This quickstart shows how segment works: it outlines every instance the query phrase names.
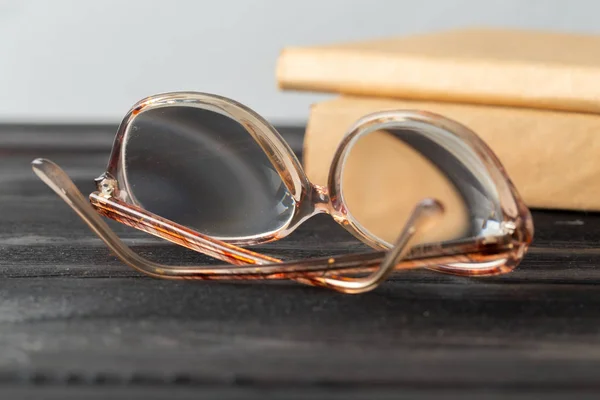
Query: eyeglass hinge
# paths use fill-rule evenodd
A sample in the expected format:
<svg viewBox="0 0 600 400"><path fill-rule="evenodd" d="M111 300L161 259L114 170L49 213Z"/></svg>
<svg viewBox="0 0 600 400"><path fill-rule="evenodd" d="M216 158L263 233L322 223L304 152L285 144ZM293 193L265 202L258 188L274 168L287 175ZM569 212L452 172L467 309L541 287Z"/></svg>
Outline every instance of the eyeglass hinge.
<svg viewBox="0 0 600 400"><path fill-rule="evenodd" d="M117 181L113 176L106 172L94 180L96 184L97 189L103 196L108 197L117 197L118 193L118 185Z"/></svg>

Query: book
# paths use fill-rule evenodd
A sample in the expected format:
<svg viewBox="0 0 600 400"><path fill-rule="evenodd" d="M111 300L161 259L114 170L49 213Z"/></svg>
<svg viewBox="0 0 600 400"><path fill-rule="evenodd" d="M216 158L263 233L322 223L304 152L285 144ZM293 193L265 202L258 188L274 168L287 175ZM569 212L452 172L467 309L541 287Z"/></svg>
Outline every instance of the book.
<svg viewBox="0 0 600 400"><path fill-rule="evenodd" d="M498 156L527 205L534 208L600 211L600 115L595 114L525 108L430 101L375 98L352 96L342 96L315 104L311 109L304 145L303 161L308 178L315 184L326 185L330 166L334 153L342 138L352 124L362 116L377 111L411 109L430 111L458 121L478 134ZM411 186L410 182L400 182L384 186L379 179L361 180L362 191L380 193L377 208L384 209L391 207L392 202L405 201L408 211L419 195L418 187L429 181L428 186L434 185L428 177L419 175L420 168L414 168L414 160L406 157L387 158L388 165L379 168L392 171L413 171L412 181L418 184ZM353 169L367 168L372 163L374 155L367 152L352 155ZM413 192L412 196L397 196L399 186L407 193ZM348 174L344 179L344 184L359 177Z"/></svg>
<svg viewBox="0 0 600 400"><path fill-rule="evenodd" d="M404 37L323 46L289 47L283 50L277 63L277 80L280 88L298 90L397 98L475 103L582 112L600 112L600 36L520 30L471 28Z"/></svg>
<svg viewBox="0 0 600 400"><path fill-rule="evenodd" d="M492 29L464 29L403 38L394 38L324 46L286 48L281 54L277 69L278 85L284 89L338 93L339 97L312 105L305 138L303 161L308 178L315 184L326 185L334 153L349 128L360 118L373 112L391 110L424 110L445 116L465 125L481 137L497 155L527 205L531 208L600 211L600 137L600 37L561 33ZM446 216L427 237L433 241L459 237L464 230L465 213L469 212L452 183L426 160L404 149L388 134L382 134L358 150L352 150L342 180L347 208L368 230L389 241L397 227L390 219L403 220L423 197L437 197L447 208Z"/></svg>

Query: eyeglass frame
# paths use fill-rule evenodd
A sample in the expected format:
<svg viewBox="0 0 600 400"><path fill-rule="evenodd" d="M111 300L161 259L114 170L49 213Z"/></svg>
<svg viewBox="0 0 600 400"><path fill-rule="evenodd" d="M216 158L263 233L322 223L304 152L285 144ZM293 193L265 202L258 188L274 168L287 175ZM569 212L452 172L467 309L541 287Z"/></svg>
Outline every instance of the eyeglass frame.
<svg viewBox="0 0 600 400"><path fill-rule="evenodd" d="M286 237L308 218L320 213L330 214L339 224L364 243L378 250L395 249L393 244L384 242L366 229L349 211L344 201L342 182L343 168L350 149L362 136L389 125L401 128L409 128L416 123L423 123L438 127L454 135L471 149L481 162L497 190L503 214L502 223L506 233L502 236L470 238L462 243L460 241L417 246L403 254L404 261L397 266L426 267L437 271L461 275L492 275L509 272L520 262L533 237L533 225L530 213L497 157L476 134L457 122L433 113L411 110L378 112L363 117L352 126L338 147L332 161L327 186L319 186L310 182L293 151L271 124L249 108L233 100L212 94L196 92L171 92L148 97L135 104L124 117L116 134L106 171L95 180L98 190L89 196L91 204L98 213L151 234L236 265L278 263L282 260L237 247L265 243ZM131 126L137 116L149 110L175 106L196 107L220 113L237 121L244 127L264 151L294 199L294 214L283 226L272 232L239 238L209 237L144 210L134 197L125 173L125 146ZM474 260L464 256L469 248L476 254L493 254L507 247L518 246L513 260L480 268L464 268ZM415 225L414 217L423 214L423 210L441 208L426 202L417 206L410 220ZM406 225L401 238L410 227Z"/></svg>

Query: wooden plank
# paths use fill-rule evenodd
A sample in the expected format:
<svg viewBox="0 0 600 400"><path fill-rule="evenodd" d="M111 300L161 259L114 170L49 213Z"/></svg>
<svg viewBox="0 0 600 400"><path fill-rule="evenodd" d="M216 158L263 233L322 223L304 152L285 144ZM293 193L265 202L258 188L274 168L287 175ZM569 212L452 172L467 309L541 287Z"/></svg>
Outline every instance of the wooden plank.
<svg viewBox="0 0 600 400"><path fill-rule="evenodd" d="M469 398L486 394L499 397L508 393L526 398L559 394L597 395L600 385L599 289L600 277L600 216L596 214L535 211L536 245L516 272L501 277L477 279L459 278L427 271L413 271L399 275L374 292L355 297L292 284L177 282L148 279L122 265L58 198L30 172L29 161L37 155L49 157L63 165L83 191L93 191L92 179L103 171L110 146L113 127L87 129L81 126L66 134L60 128L0 127L0 387L15 395L34 396L41 384L57 396L67 396L73 385L77 394L92 386L105 395L121 388L123 397L145 396L148 387L177 389L180 393L219 393L237 398L253 398L268 394L302 393L337 398L353 398L351 393L382 396ZM293 258L366 250L327 216L318 216L283 241L259 247L265 251ZM112 224L125 240L144 255L166 262L209 263L207 257L164 243L132 229ZM299 130L291 130L287 136L299 143ZM43 146L33 140L46 134ZM23 141L15 140L23 131Z"/></svg>

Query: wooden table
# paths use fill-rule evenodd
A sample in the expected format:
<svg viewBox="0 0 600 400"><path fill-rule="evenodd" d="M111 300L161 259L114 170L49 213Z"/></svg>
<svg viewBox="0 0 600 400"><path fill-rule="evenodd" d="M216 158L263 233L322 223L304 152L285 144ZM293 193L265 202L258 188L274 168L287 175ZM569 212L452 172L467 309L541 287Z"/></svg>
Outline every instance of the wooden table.
<svg viewBox="0 0 600 400"><path fill-rule="evenodd" d="M559 398L575 394L597 398L600 391L600 214L534 211L536 230L535 246L515 273L500 277L472 279L447 276L424 270L404 273L368 295L350 296L291 283L269 284L237 284L161 281L144 277L120 263L65 204L31 172L29 161L43 155L62 165L85 193L93 190L92 180L104 169L115 128L111 126L1 126L0 135L0 381L1 398L29 398L44 394L47 398L66 399L94 393L100 398L190 398L199 394L237 398L287 397L376 398L501 398L510 393L520 398ZM260 249L293 258L361 250L361 245L327 217L320 215L286 239ZM143 254L167 262L212 262L207 257L164 243L132 229L111 223L128 243ZM293 148L300 149L301 129L282 129Z"/></svg>

